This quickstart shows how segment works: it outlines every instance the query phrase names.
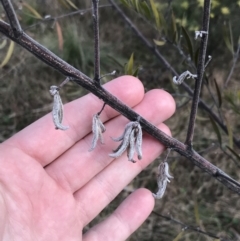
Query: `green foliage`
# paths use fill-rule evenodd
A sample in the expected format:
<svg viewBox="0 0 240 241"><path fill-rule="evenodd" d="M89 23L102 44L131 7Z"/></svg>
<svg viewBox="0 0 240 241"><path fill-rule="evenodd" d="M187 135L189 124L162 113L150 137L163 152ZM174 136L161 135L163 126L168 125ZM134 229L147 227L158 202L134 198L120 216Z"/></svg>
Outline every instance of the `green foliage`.
<svg viewBox="0 0 240 241"><path fill-rule="evenodd" d="M184 38L186 41L188 49L188 53L189 53L192 60L194 59L194 51L192 41L187 30L182 26L182 33L184 37Z"/></svg>
<svg viewBox="0 0 240 241"><path fill-rule="evenodd" d="M219 129L218 125L215 121L210 115L209 118L211 122L213 129L217 136L219 144L222 145L222 140L221 133Z"/></svg>
<svg viewBox="0 0 240 241"><path fill-rule="evenodd" d="M124 74L129 75L135 76L136 77L138 76L139 68L140 67L138 67L134 69L134 53L132 53L129 59L127 64L125 64L124 69Z"/></svg>
<svg viewBox="0 0 240 241"><path fill-rule="evenodd" d="M165 26L164 18L161 11L160 12L159 7L157 3L153 0L146 1L142 0L121 0L122 4L129 8L134 10L141 15L147 20L151 20L154 21L155 25L157 30L161 31Z"/></svg>

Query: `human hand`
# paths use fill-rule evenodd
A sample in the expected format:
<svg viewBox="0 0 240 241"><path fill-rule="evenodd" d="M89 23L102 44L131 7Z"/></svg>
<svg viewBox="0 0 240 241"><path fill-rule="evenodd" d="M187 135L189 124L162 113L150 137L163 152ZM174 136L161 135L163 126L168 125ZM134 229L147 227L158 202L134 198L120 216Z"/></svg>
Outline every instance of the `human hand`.
<svg viewBox="0 0 240 241"><path fill-rule="evenodd" d="M154 204L154 198L149 190L142 188L135 191L106 219L82 235L82 229L102 211L120 192L131 180L164 151L164 146L145 133L143 139L143 159L134 163L128 162L125 154L115 160L107 155L118 145L109 138L119 136L128 120L107 105L100 116L105 125L107 130L104 134L105 145L98 144L94 151L89 152L92 137L91 128L92 116L101 110L103 102L93 95L89 94L64 106L64 119L63 124L69 125L70 129L66 131L55 130L50 113L32 124L0 145L0 240L29 241L35 240L42 241L54 241L64 240L68 241L81 240L87 241L104 240L118 241L127 239L144 221L152 211ZM166 133L170 134L168 127L162 123L175 112L175 103L171 96L163 90L152 90L145 94L141 82L133 77L125 76L116 79L106 84L105 88L141 115Z"/></svg>

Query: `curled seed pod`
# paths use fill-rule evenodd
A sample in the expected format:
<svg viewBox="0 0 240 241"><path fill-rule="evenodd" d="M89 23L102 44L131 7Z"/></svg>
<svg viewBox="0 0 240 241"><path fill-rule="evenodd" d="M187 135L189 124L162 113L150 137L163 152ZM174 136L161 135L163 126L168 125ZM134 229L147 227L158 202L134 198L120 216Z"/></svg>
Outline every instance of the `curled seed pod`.
<svg viewBox="0 0 240 241"><path fill-rule="evenodd" d="M207 36L208 32L206 31L195 31L195 41L198 37L202 38L205 33Z"/></svg>
<svg viewBox="0 0 240 241"><path fill-rule="evenodd" d="M91 150L95 149L95 148L97 144L97 142L100 138L100 141L103 145L104 143L102 133L103 133L107 130L106 129L101 120L100 119L98 114L97 114L93 116L92 125L93 138L92 141L91 146L89 150L89 151L93 151Z"/></svg>
<svg viewBox="0 0 240 241"><path fill-rule="evenodd" d="M197 75L195 75L191 74L188 70L184 72L179 76L180 77L174 76L173 79L174 84L178 85L182 84L185 79L188 78L186 79L191 78L197 78Z"/></svg>
<svg viewBox="0 0 240 241"><path fill-rule="evenodd" d="M112 140L118 142L118 141L122 141L124 138L125 135L126 137L126 133L127 131L131 131L132 129L132 122L131 122L129 123L125 126L125 127L124 131L122 135L116 138L111 137Z"/></svg>
<svg viewBox="0 0 240 241"><path fill-rule="evenodd" d="M52 115L54 124L56 129L65 130L66 130L70 127L67 126L63 126L62 124L63 116L63 106L61 98L59 94L59 88L56 86L51 86L50 89L50 93L53 97L54 101L53 102L53 106Z"/></svg>
<svg viewBox="0 0 240 241"><path fill-rule="evenodd" d="M131 122L126 125L124 131L122 135L116 138L111 138L115 141L122 141L118 147L114 150L112 151L114 152L108 155L114 158L120 157L127 149L127 152L128 160L132 162L136 162L133 158L136 149L138 156L139 161L142 157L142 131L141 126L138 121L135 122Z"/></svg>
<svg viewBox="0 0 240 241"><path fill-rule="evenodd" d="M169 173L169 167L167 162L161 162L158 168L158 176L157 178L158 190L156 194L153 193L154 198L159 199L161 199L163 196L165 192L167 185L168 182L170 182L169 178L173 178Z"/></svg>

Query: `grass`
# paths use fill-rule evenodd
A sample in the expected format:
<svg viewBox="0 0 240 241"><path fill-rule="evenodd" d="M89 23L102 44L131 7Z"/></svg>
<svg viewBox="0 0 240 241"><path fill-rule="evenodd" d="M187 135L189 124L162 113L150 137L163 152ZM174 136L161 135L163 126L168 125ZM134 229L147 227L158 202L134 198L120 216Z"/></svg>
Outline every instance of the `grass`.
<svg viewBox="0 0 240 241"><path fill-rule="evenodd" d="M165 196L161 200L157 200L154 211L174 218L183 222L187 225L199 226L201 229L235 241L240 232L240 205L239 196L233 193L221 184L199 169L186 159L172 152L169 158L171 174L175 177L168 186ZM64 78L58 73L39 61L30 54L18 46L15 46L14 53L7 65L0 72L0 93L1 97L0 110L1 114L0 123L0 141L3 141L34 121L51 111L52 99L48 91L50 85L59 84ZM142 69L139 75L147 91L153 88L163 88L174 95L178 107L174 116L166 122L171 128L173 136L181 141L185 140L188 119L191 103L183 90L172 85L172 75L154 57L111 8L107 7L100 10L101 64L102 74L110 72L116 68L119 75L123 74L122 66L127 62L132 52L134 52L136 66L141 65ZM61 51L58 46L58 37L55 26L52 29L52 23L42 23L26 30L31 36L55 53L93 78L93 36L91 16L91 11L83 15L69 17L59 20L63 35L64 45ZM203 85L202 98L217 111L213 98L217 101L218 97L213 80L215 77L221 91L223 103L221 109L223 118L227 119L234 134L239 137L239 117L233 107L234 104L238 110L240 97L238 72L240 67L239 63L227 89L223 89L223 85L231 65L231 56L224 45L223 41L216 42L210 33L210 44L209 51L214 57L206 72L209 77L209 83ZM239 171L233 161L224 154L219 146L219 142L207 115L204 111L199 110L195 130L194 147L207 159L237 180L239 180ZM213 240L213 239L187 229L183 231L183 227L160 217L152 213L146 222L128 239L132 241L139 240ZM85 230L102 220L114 210L125 197L138 187L147 187L153 192L157 190L155 177L159 161L163 160L162 156L135 178L116 198ZM74 10L59 3L50 8L47 4L40 7L35 1L28 1L41 15L48 14L55 16ZM166 47L160 47L161 51L177 70L181 71L187 68L181 57L170 45ZM69 83L61 94L64 102L72 101L88 92ZM149 39L156 37L156 32L133 12L126 10L131 17ZM40 21L31 17L24 9L24 13L20 11L18 13L22 23L26 27ZM220 131L222 138L222 147L225 151L231 138ZM76 2L79 8L89 7L89 1ZM223 18L213 20L213 24L222 25ZM1 60L6 54L6 47L0 51ZM213 96L209 95L208 88L212 90ZM237 17L231 16L235 22ZM101 1L102 5L108 1ZM234 147L236 152L240 152Z"/></svg>

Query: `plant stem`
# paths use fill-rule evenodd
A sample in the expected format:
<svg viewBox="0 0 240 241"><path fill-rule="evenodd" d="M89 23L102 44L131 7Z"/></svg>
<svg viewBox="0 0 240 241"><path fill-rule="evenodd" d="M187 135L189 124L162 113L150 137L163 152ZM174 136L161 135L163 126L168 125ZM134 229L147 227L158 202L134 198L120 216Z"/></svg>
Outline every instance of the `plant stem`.
<svg viewBox="0 0 240 241"><path fill-rule="evenodd" d="M240 49L240 44L239 42L238 47L236 53L234 55L233 63L230 71L226 81L224 84L224 88L227 88L227 86L231 78L233 73L236 66L237 61L239 57Z"/></svg>
<svg viewBox="0 0 240 241"><path fill-rule="evenodd" d="M157 48L152 45L143 35L137 28L134 24L125 14L121 9L114 1L115 0L108 0L117 11L128 25L132 28L133 31L142 41L153 53L157 58L159 61L163 63L166 68L170 70L171 73L175 76L179 76L177 72L176 71L164 57ZM228 130L226 126L212 110L203 100L199 99L199 107L200 107L206 111L218 124L223 130L226 134L228 134ZM191 96L193 96L193 91L190 87L189 85L184 82L181 85L187 93ZM240 148L240 140L239 140L234 136L233 135L233 140L235 145L239 148Z"/></svg>
<svg viewBox="0 0 240 241"><path fill-rule="evenodd" d="M91 92L104 101L108 105L116 110L131 121L134 121L139 118L139 114L135 112L130 108L114 96L107 91L101 86L95 84L93 80L63 60L58 57L53 53L46 48L41 45L26 34L24 33L18 38L14 37L11 33L12 31L10 26L5 22L0 20L0 32L23 47L34 55L39 59L69 78L73 81ZM206 172L213 177L230 189L236 193L240 194L240 183L233 179L221 170L209 162L192 149L190 152L186 145L175 139L167 135L142 117L140 119L140 123L143 129L153 137L160 141L165 146L172 149L177 152L181 155L186 157L202 170Z"/></svg>
<svg viewBox="0 0 240 241"><path fill-rule="evenodd" d="M207 51L208 36L209 28L210 16L211 0L205 0L204 3L203 15L202 28L201 30L206 32L208 34L204 34L201 38L201 42L200 46L198 62L197 69L197 77L196 79L194 92L191 110L188 127L186 140L185 142L187 146L191 149L192 148L192 144L194 132L196 117L200 95L202 83L205 67L206 49Z"/></svg>
<svg viewBox="0 0 240 241"><path fill-rule="evenodd" d="M92 0L93 21L94 31L94 79L99 85L100 81L100 58L99 41L99 21L98 8L99 0Z"/></svg>
<svg viewBox="0 0 240 241"><path fill-rule="evenodd" d="M6 13L13 32L13 35L17 38L21 35L23 31L22 30L21 26L18 20L15 10L13 8L12 4L10 0L1 0L3 6Z"/></svg>
<svg viewBox="0 0 240 241"><path fill-rule="evenodd" d="M191 225L189 225L178 220L170 216L168 216L158 213L154 211L152 213L171 222L177 224L181 226L183 231L189 230L194 232L198 232L199 233L218 240L225 241L229 241L231 240L221 237L217 236L217 235L210 232L207 232L203 230L198 227Z"/></svg>

